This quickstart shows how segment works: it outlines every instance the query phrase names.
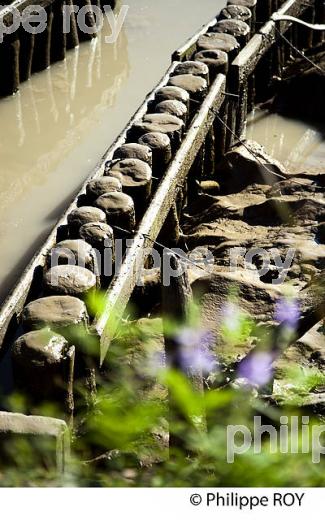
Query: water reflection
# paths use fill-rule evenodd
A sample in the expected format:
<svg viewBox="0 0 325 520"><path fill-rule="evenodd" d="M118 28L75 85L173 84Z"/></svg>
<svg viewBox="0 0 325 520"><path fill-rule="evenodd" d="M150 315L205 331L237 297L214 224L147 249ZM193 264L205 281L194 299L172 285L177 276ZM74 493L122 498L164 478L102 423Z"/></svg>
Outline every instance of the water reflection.
<svg viewBox="0 0 325 520"><path fill-rule="evenodd" d="M105 150L110 145L143 100L145 96L159 80L169 65L172 51L202 25L215 16L218 10L225 4L225 0L166 0L162 1L138 0L128 0L129 12L117 43L113 45L104 43L104 36L112 34L106 20L100 38L82 44L79 48L69 52L65 62L57 63L48 70L33 76L31 80L21 85L20 91L16 96L0 100L0 190L1 194L0 211L0 301L4 297L71 199Z"/></svg>
<svg viewBox="0 0 325 520"><path fill-rule="evenodd" d="M78 48L69 53L67 60L56 65L55 70L49 69L35 76L22 87L21 92L12 98L5 99L1 109L1 118L5 123L6 132L2 134L0 149L2 164L9 164L8 168L1 168L0 186L3 197L0 210L0 215L5 212L13 201L19 203L20 197L25 197L28 190L32 190L35 184L41 185L46 181L46 177L80 140L80 136L87 132L100 116L101 112L114 104L119 85L128 75L128 66L126 36L123 32L116 46L108 46L105 59L101 59L101 40L105 35L91 41L90 45ZM103 89L103 77L105 81L105 88ZM13 110L15 114L14 121L12 117Z"/></svg>
<svg viewBox="0 0 325 520"><path fill-rule="evenodd" d="M292 172L310 171L315 173L324 171L325 163L325 128L321 129L311 124L277 114L272 114L265 110L257 110L250 117L247 128L247 138L255 140L264 146L267 152L281 162Z"/></svg>
<svg viewBox="0 0 325 520"><path fill-rule="evenodd" d="M31 80L21 85L20 92L13 97L1 100L0 107L2 124L0 147L1 164L0 187L1 196L0 213L0 277L2 274L0 297L5 295L13 280L17 276L26 262L25 257L26 251L33 251L46 234L49 224L53 225L60 213L61 205L56 209L55 205L62 197L65 206L85 174L85 169L80 180L77 163L75 163L76 171L63 171L61 166L65 161L69 161L69 156L103 116L103 113L115 104L120 84L128 78L129 70L127 36L123 29L116 45L105 45L105 55L102 56L103 38L111 32L107 23L100 37L69 52L66 61L58 63L49 69L33 76ZM86 159L84 168L91 170Z"/></svg>

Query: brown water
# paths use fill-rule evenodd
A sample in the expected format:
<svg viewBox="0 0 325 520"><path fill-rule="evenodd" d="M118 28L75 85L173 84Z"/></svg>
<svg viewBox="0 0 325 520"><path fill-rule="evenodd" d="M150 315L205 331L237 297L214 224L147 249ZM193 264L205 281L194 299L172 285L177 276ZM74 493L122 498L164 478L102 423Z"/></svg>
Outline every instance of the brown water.
<svg viewBox="0 0 325 520"><path fill-rule="evenodd" d="M247 128L247 138L254 140L263 145L268 153L283 163L286 168L290 171L295 172L309 171L314 172L325 172L325 127L320 129L310 124L276 114L272 114L267 111L257 110L249 117Z"/></svg>
<svg viewBox="0 0 325 520"><path fill-rule="evenodd" d="M56 64L48 70L33 76L31 80L22 85L19 94L0 101L0 160L0 300L6 295L35 251L53 226L82 182L143 100L145 96L159 80L169 65L171 53L201 26L215 16L226 0L128 0L129 12L116 45L104 43L104 36L111 33L108 23L104 26L101 36L91 42L83 43L79 48L69 52L66 61Z"/></svg>

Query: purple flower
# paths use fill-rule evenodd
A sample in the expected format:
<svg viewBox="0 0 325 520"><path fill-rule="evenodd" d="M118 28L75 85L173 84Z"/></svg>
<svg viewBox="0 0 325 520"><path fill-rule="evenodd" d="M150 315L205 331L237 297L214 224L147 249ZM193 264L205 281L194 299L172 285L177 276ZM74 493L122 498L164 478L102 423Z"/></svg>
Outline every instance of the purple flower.
<svg viewBox="0 0 325 520"><path fill-rule="evenodd" d="M252 385L262 386L269 382L272 378L273 372L272 364L274 360L274 356L270 353L266 352L256 352L255 354L249 355L240 362L238 370L238 377L247 379Z"/></svg>
<svg viewBox="0 0 325 520"><path fill-rule="evenodd" d="M224 306L222 313L223 319L223 326L230 332L235 332L239 330L241 325L242 318L242 314L238 306L232 302L227 302Z"/></svg>
<svg viewBox="0 0 325 520"><path fill-rule="evenodd" d="M180 348L178 359L180 365L183 370L190 370L194 372L202 372L207 375L216 369L216 358L211 349L213 342L213 335L209 331L200 329L188 328L184 328L179 332L175 338Z"/></svg>
<svg viewBox="0 0 325 520"><path fill-rule="evenodd" d="M288 327L288 328L295 329L298 322L300 316L300 312L299 305L296 299L281 298L276 304L275 315L275 319L280 323Z"/></svg>

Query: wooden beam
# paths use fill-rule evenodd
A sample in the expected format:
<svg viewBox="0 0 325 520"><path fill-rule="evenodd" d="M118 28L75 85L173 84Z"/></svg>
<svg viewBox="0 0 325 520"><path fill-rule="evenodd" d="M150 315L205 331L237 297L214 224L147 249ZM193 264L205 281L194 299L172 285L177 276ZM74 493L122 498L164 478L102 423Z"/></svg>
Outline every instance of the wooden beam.
<svg viewBox="0 0 325 520"><path fill-rule="evenodd" d="M64 472L66 464L70 455L70 435L68 427L65 421L51 417L41 416L29 416L18 413L4 412L0 411L0 434L9 437L13 435L40 436L53 437L56 441L56 461L58 472Z"/></svg>
<svg viewBox="0 0 325 520"><path fill-rule="evenodd" d="M209 29L214 26L217 22L217 18L213 18L211 21L206 24L194 35L190 38L180 47L172 54L172 61L185 61L190 59L195 52L198 38L208 32Z"/></svg>
<svg viewBox="0 0 325 520"><path fill-rule="evenodd" d="M239 85L245 82L255 69L257 64L263 56L279 37L277 34L276 27L283 35L292 24L288 21L275 22L270 19L251 39L234 60L231 65L231 72L233 76L232 82L235 88L239 88ZM314 4L314 0L287 0L276 13L279 15L288 15L296 17L300 15L307 9Z"/></svg>
<svg viewBox="0 0 325 520"><path fill-rule="evenodd" d="M189 171L215 119L215 114L220 108L224 99L226 76L220 73L216 78L192 123L187 134L159 186L147 211L144 216L131 246L128 251L119 271L115 276L107 294L105 309L97 318L92 326L100 338L100 357L102 365L110 344L118 325L116 313L121 316L128 302L136 283L138 274L137 267L146 257L146 251L149 251L158 235L170 209L176 198L180 187L184 182Z"/></svg>

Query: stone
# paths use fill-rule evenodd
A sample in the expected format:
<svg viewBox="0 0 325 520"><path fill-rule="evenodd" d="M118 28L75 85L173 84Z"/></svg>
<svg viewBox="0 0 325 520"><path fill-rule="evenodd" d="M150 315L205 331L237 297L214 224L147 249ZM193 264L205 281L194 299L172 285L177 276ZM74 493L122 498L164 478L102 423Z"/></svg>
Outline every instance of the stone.
<svg viewBox="0 0 325 520"><path fill-rule="evenodd" d="M290 263L289 269L286 276L295 280L295 284L303 285L308 280L313 269L319 269L325 260L325 247L315 240L318 227L314 222L306 224L292 222L285 225L272 207L268 214L262 210L258 216L249 223L243 220L246 210L250 211L250 207L259 208L263 202L268 200L266 196L270 187L266 185L251 185L241 192L225 196L214 196L202 194L191 206L187 208L182 220L182 228L187 246L191 249L200 246L208 247L213 254L215 263L221 266L230 267L230 257L235 247L244 248L244 252L256 247L265 250L271 261L270 274L272 278L279 278L280 273L275 264L274 255L280 255L283 262L290 250L294 250L294 256ZM237 262L238 267L244 267L244 260L243 255L239 255ZM271 282L271 278L263 277L263 281ZM305 269L307 263L310 269Z"/></svg>
<svg viewBox="0 0 325 520"><path fill-rule="evenodd" d="M137 212L141 214L141 210L145 210L147 202L151 194L152 176L152 172L150 166L145 162L138 159L129 158L116 161L111 163L109 174L114 177L115 175L120 179L124 193L132 197Z"/></svg>
<svg viewBox="0 0 325 520"><path fill-rule="evenodd" d="M154 109L156 113L167 113L175 116L183 120L185 125L187 121L188 112L187 108L185 104L179 101L175 100L166 100L157 104Z"/></svg>
<svg viewBox="0 0 325 520"><path fill-rule="evenodd" d="M229 34L217 33L210 32L203 35L199 37L197 44L197 51L210 50L220 50L228 54L229 62L231 62L239 52L240 46L236 38Z"/></svg>
<svg viewBox="0 0 325 520"><path fill-rule="evenodd" d="M228 5L228 6L222 9L218 17L218 21L223 20L235 19L240 20L247 23L249 25L251 24L252 14L251 10L247 7L242 5Z"/></svg>
<svg viewBox="0 0 325 520"><path fill-rule="evenodd" d="M223 161L217 166L217 179L220 185L222 193L228 194L243 190L249 185L254 183L271 185L274 184L284 177L286 179L288 175L283 165L278 161L269 156L265 151L263 147L254 141L246 140L245 145L241 144L230 149L225 155Z"/></svg>
<svg viewBox="0 0 325 520"><path fill-rule="evenodd" d="M126 143L118 148L114 153L113 159L137 159L146 162L152 168L152 153L151 149L147 146L136 143ZM107 190L110 191L112 190Z"/></svg>
<svg viewBox="0 0 325 520"><path fill-rule="evenodd" d="M234 36L242 48L244 47L248 41L250 33L250 29L249 25L245 22L241 20L233 19L225 19L220 21L211 29L214 33L218 33L227 34Z"/></svg>
<svg viewBox="0 0 325 520"><path fill-rule="evenodd" d="M145 115L142 120L135 122L130 130L130 138L133 138L137 140L143 135L149 132L160 132L168 135L170 139L173 151L180 145L183 133L184 123L182 120L172 115L159 113L157 114L154 113Z"/></svg>
<svg viewBox="0 0 325 520"><path fill-rule="evenodd" d="M154 175L160 176L165 172L166 168L172 157L171 143L168 135L164 134L160 132L151 132L145 134L139 139L139 143L148 145L152 151L152 160L153 166L152 166Z"/></svg>
<svg viewBox="0 0 325 520"><path fill-rule="evenodd" d="M55 246L50 252L47 260L47 264L49 267L53 267L57 265L66 265L64 264L75 265L86 268L96 273L97 271L97 258L92 246L84 240L80 239L70 239L59 242Z"/></svg>
<svg viewBox="0 0 325 520"><path fill-rule="evenodd" d="M13 374L15 386L27 393L28 397L38 401L49 400L64 396L68 389L70 383L69 378L69 370L70 360L68 354L69 345L67 340L62 336L47 328L25 333L17 339L12 348L12 358Z"/></svg>
<svg viewBox="0 0 325 520"><path fill-rule="evenodd" d="M211 83L217 74L221 73L226 75L228 71L228 57L227 53L221 50L215 49L205 50L198 52L194 55L194 59L201 62L206 64L209 68L210 74L210 81Z"/></svg>
<svg viewBox="0 0 325 520"><path fill-rule="evenodd" d="M103 176L103 177L91 181L87 184L86 191L87 196L90 201L93 202L101 195L105 193L111 192L115 191L120 192L122 191L122 185L120 181L117 177Z"/></svg>
<svg viewBox="0 0 325 520"><path fill-rule="evenodd" d="M274 183L266 195L268 198L277 197L284 195L290 195L309 196L310 194L323 193L323 188L315 180L307 178L301 178L293 176L289 178L275 183Z"/></svg>
<svg viewBox="0 0 325 520"><path fill-rule="evenodd" d="M67 220L69 228L70 236L73 237L77 236L80 228L82 225L88 222L106 222L105 213L98 209L92 206L83 206L74 210L68 215Z"/></svg>
<svg viewBox="0 0 325 520"><path fill-rule="evenodd" d="M305 367L313 367L323 371L325 367L325 345L324 328L322 322L320 322L313 327L296 342L286 349L284 353L280 356L275 365L276 371L276 378L279 379L283 378L289 363L294 363L298 366Z"/></svg>
<svg viewBox="0 0 325 520"><path fill-rule="evenodd" d="M325 206L323 201L308 199L301 199L297 200L293 197L280 198L274 197L269 199L262 203L244 208L242 217L247 223L254 224L271 225L284 223L289 224L300 224L304 225L308 223L315 222L320 218L325 215Z"/></svg>
<svg viewBox="0 0 325 520"><path fill-rule="evenodd" d="M93 272L86 268L75 265L58 265L50 269L44 274L43 281L44 291L49 294L69 295L84 298L93 290L97 288L97 279Z"/></svg>
<svg viewBox="0 0 325 520"><path fill-rule="evenodd" d="M108 224L100 222L93 222L85 224L81 227L79 231L80 237L94 248L100 251L105 247L113 247L114 243L114 234L112 228Z"/></svg>
<svg viewBox="0 0 325 520"><path fill-rule="evenodd" d="M207 92L208 85L206 80L201 77L190 74L182 74L171 77L169 81L169 85L177 87L182 88L188 92L190 96L190 100L202 101Z"/></svg>
<svg viewBox="0 0 325 520"><path fill-rule="evenodd" d="M189 93L185 90L179 87L165 86L157 90L155 97L155 102L158 103L162 101L169 100L175 100L180 101L186 105L188 109L189 107Z"/></svg>
<svg viewBox="0 0 325 520"><path fill-rule="evenodd" d="M96 206L103 210L105 212L108 224L112 226L115 234L116 234L117 230L114 226L119 227L127 231L132 231L135 227L135 216L134 203L132 198L126 194L115 192L107 193L99 197L96 201Z"/></svg>
<svg viewBox="0 0 325 520"><path fill-rule="evenodd" d="M235 272L223 271L218 270L216 266L214 270L211 274L204 274L197 278L192 284L193 295L194 299L200 307L201 313L201 325L203 329L210 331L214 340L214 344L219 346L217 351L219 362L234 362L240 355L241 357L249 351L252 345L252 339L247 339L242 344L239 339L237 344L231 346L226 342L222 341L222 329L225 322L225 316L228 315L232 307L229 307L229 296L232 291L236 291L236 306L250 318L258 322L265 322L273 320L275 304L281 292L273 286L263 283L256 279L250 271L239 269Z"/></svg>
<svg viewBox="0 0 325 520"><path fill-rule="evenodd" d="M195 61L184 61L186 62L179 63L175 68L172 74L171 73L172 76L183 75L191 74L195 76L199 76L203 78L207 81L208 81L209 75L209 70L207 66L203 63L202 63Z"/></svg>
<svg viewBox="0 0 325 520"><path fill-rule="evenodd" d="M32 330L49 327L55 331L59 331L68 327L80 326L87 327L88 323L88 314L85 304L80 299L70 296L47 296L33 301L24 307L22 314L22 322L25 329Z"/></svg>

